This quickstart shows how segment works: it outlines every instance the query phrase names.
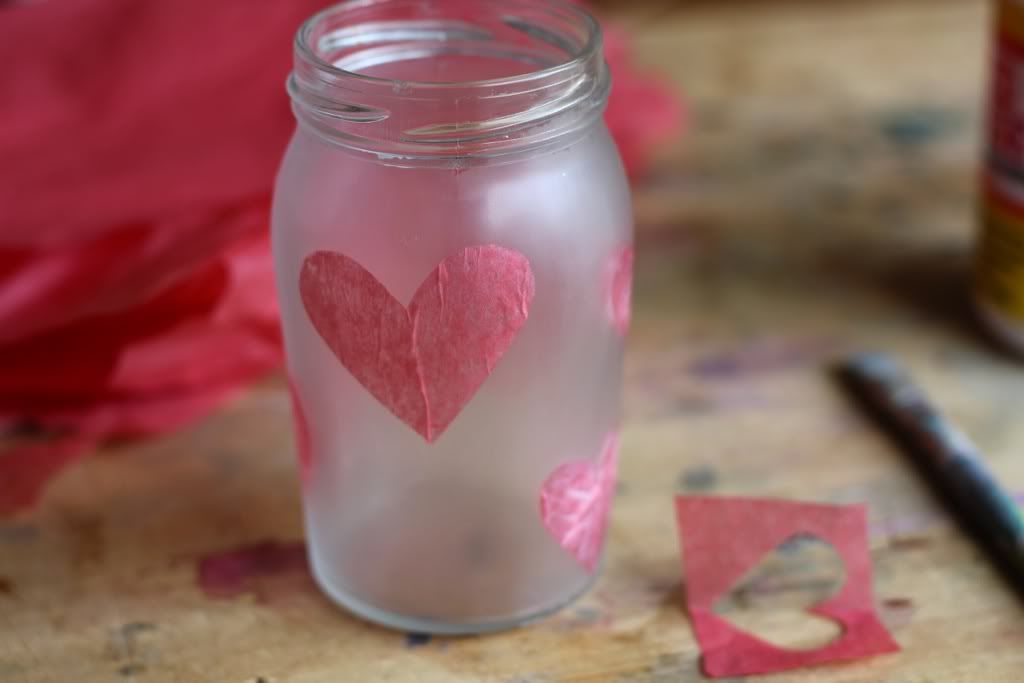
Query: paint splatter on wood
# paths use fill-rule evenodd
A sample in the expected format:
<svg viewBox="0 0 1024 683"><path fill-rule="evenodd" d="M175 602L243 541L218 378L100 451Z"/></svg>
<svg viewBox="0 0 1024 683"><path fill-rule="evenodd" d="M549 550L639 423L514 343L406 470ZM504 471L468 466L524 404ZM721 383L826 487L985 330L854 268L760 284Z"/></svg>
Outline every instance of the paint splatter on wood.
<svg viewBox="0 0 1024 683"><path fill-rule="evenodd" d="M750 375L774 373L793 369L824 361L837 350L838 344L834 340L817 338L805 339L765 339L738 349L704 357L697 360L689 366L691 374L704 380L728 380Z"/></svg>
<svg viewBox="0 0 1024 683"><path fill-rule="evenodd" d="M432 638L431 634L421 633L408 633L405 640L407 648L413 649L427 645L431 642Z"/></svg>
<svg viewBox="0 0 1024 683"><path fill-rule="evenodd" d="M926 536L902 536L898 537L892 537L888 539L888 543L891 548L902 551L911 551L924 549L929 547L932 543L932 539Z"/></svg>
<svg viewBox="0 0 1024 683"><path fill-rule="evenodd" d="M311 583L305 546L303 542L285 543L266 541L259 543L212 554L201 559L197 566L196 583L208 597L219 599L230 599L246 593L255 593L259 599L267 600L270 596L270 589L260 580L275 577L302 577Z"/></svg>
<svg viewBox="0 0 1024 683"><path fill-rule="evenodd" d="M157 630L157 625L149 622L128 622L111 631L107 649L109 657L118 661L120 665L117 669L118 674L125 677L132 677L147 673L148 665L156 656L154 648L144 642L144 636Z"/></svg>
<svg viewBox="0 0 1024 683"><path fill-rule="evenodd" d="M131 677L146 673L147 667L143 664L135 662L118 667L118 674L125 677Z"/></svg>
<svg viewBox="0 0 1024 683"><path fill-rule="evenodd" d="M908 598L893 598L889 599L885 599L883 603L886 608L897 609L907 609L911 608L915 605L912 600Z"/></svg>
<svg viewBox="0 0 1024 683"><path fill-rule="evenodd" d="M39 530L36 526L24 525L0 526L0 544L27 544L35 541L39 536Z"/></svg>
<svg viewBox="0 0 1024 683"><path fill-rule="evenodd" d="M916 611L916 606L913 600L903 597L884 599L881 605L880 614L887 627L893 630L898 630L910 624Z"/></svg>
<svg viewBox="0 0 1024 683"><path fill-rule="evenodd" d="M960 111L919 107L889 112L880 123L880 129L887 140L899 146L915 148L937 140L957 130L964 121Z"/></svg>
<svg viewBox="0 0 1024 683"><path fill-rule="evenodd" d="M683 490L689 492L706 492L712 490L716 487L718 476L716 471L712 468L708 466L697 466L699 467L688 468L680 473L678 479L678 486Z"/></svg>

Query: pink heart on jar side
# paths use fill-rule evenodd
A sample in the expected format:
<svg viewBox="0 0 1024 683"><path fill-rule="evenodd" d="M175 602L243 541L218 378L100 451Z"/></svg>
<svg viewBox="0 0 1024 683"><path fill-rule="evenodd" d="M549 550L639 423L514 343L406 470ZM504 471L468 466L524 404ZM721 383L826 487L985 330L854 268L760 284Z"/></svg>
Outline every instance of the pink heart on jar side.
<svg viewBox="0 0 1024 683"><path fill-rule="evenodd" d="M600 457L595 461L573 461L559 465L543 484L540 499L540 514L545 527L564 549L571 553L588 572L594 572L600 559L616 486L619 445L618 432L606 435Z"/></svg>
<svg viewBox="0 0 1024 683"><path fill-rule="evenodd" d="M487 379L526 322L535 292L535 281L528 259L518 252L493 245L466 248L444 260L422 283L407 307L395 299L381 282L354 260L337 252L317 251L305 259L300 276L300 295L311 323L342 365L386 408L431 443L437 440Z"/></svg>
<svg viewBox="0 0 1024 683"><path fill-rule="evenodd" d="M607 310L609 318L620 335L624 337L628 332L631 322L632 289L633 281L634 247L629 246L615 252L610 260L608 270L607 303Z"/></svg>

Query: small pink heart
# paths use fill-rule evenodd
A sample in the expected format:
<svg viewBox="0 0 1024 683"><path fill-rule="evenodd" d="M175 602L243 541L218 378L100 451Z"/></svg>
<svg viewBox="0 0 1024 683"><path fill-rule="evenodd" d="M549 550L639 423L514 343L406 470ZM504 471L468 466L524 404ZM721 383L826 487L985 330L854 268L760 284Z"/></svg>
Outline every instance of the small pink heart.
<svg viewBox="0 0 1024 683"><path fill-rule="evenodd" d="M625 336L628 332L631 322L632 287L633 281L634 247L630 246L615 252L609 263L608 270L607 303L608 316L621 336Z"/></svg>
<svg viewBox="0 0 1024 683"><path fill-rule="evenodd" d="M609 433L606 438L598 461L572 461L559 466L547 479L543 485L540 500L540 514L546 528L565 550L569 551L588 572L594 572L601 555L616 485L619 444L619 433Z"/></svg>
<svg viewBox="0 0 1024 683"><path fill-rule="evenodd" d="M443 261L423 282L407 307L398 302L376 278L353 259L336 252L318 251L305 259L300 276L300 294L311 323L344 367L383 405L432 444L442 434L487 379L526 322L535 291L535 281L528 259L516 251L490 245L466 248Z"/></svg>

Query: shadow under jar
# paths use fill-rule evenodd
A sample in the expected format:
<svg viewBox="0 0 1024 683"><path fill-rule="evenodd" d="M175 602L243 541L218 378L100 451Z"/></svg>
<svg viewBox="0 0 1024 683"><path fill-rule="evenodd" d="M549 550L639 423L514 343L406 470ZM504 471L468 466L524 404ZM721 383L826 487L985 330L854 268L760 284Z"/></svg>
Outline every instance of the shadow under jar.
<svg viewBox="0 0 1024 683"><path fill-rule="evenodd" d="M331 598L364 618L400 629L436 633L474 633L516 626L561 608L588 588L599 567L616 476L624 336L628 327L632 270L632 217L627 180L602 116L610 85L597 22L575 5L547 0L361 0L337 5L306 21L297 36L289 88L299 125L280 169L274 200L273 244L302 470L308 545L315 579Z"/></svg>

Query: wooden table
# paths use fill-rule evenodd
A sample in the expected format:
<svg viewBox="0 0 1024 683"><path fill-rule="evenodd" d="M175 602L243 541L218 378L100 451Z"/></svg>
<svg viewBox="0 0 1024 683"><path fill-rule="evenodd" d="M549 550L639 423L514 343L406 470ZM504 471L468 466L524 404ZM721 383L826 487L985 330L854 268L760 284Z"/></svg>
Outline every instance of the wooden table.
<svg viewBox="0 0 1024 683"><path fill-rule="evenodd" d="M849 683L1014 682L1024 680L1024 609L890 443L838 393L825 371L833 358L860 347L885 347L904 357L939 403L974 435L1007 485L1024 492L1024 366L993 350L972 326L964 288L973 228L980 103L986 69L987 4L981 0L899 0L684 2L646 0L613 12L636 36L638 61L659 69L687 94L692 120L687 139L663 151L654 172L636 191L639 243L634 334L630 342L622 479L612 526L608 568L596 588L576 605L534 627L490 637L428 640L369 627L332 607L312 586L301 558L302 530L286 393L273 381L193 429L159 441L107 449L60 475L33 513L0 523L0 683L98 681L295 683L480 681L508 683L700 681L698 650L682 604L682 580L671 501L675 493L699 491L869 505L879 611L905 650L900 654L777 676L778 681ZM236 549L263 560L263 576L250 576L242 586L201 589L196 579L204 560ZM783 619L774 633L782 643L802 628Z"/></svg>

